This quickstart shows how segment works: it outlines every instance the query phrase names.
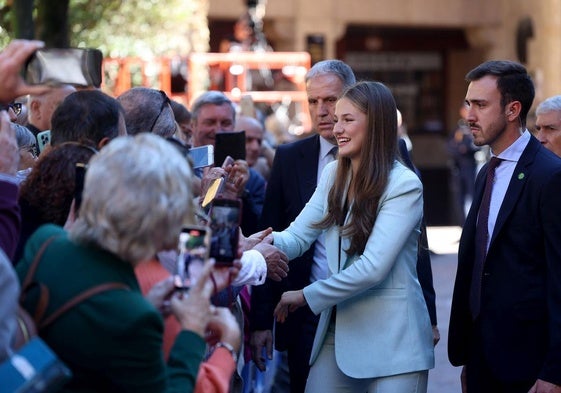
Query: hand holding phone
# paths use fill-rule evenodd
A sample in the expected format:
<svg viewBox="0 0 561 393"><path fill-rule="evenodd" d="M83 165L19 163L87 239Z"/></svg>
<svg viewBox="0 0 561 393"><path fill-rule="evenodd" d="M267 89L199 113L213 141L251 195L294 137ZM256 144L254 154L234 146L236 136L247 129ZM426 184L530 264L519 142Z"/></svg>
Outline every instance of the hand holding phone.
<svg viewBox="0 0 561 393"><path fill-rule="evenodd" d="M178 247L178 251L175 280L175 288L181 290L187 290L195 284L202 271L204 263L208 258L209 250L210 228L199 226L184 227L179 236Z"/></svg>
<svg viewBox="0 0 561 393"><path fill-rule="evenodd" d="M103 57L102 52L97 49L73 48L43 48L37 50L31 55L26 64L24 73L25 79L28 84L48 84L52 85L69 84L86 87L89 86L100 87L102 79L102 63Z"/></svg>
<svg viewBox="0 0 561 393"><path fill-rule="evenodd" d="M242 207L240 199L224 199L218 198L213 201L210 213L210 226L212 233L210 245L210 257L215 259L218 266L231 266L234 260L238 258L239 227L241 219Z"/></svg>
<svg viewBox="0 0 561 393"><path fill-rule="evenodd" d="M190 158L194 168L201 168L211 166L214 164L214 145L205 145L203 146L190 148L188 154Z"/></svg>
<svg viewBox="0 0 561 393"><path fill-rule="evenodd" d="M44 46L44 43L40 41L21 39L17 39L11 41L0 53L0 73L1 77L0 86L0 102L4 103L8 103L13 101L19 97L30 94L36 95L44 93L49 90L49 86L31 86L24 81L21 71L23 71L27 60L36 50Z"/></svg>
<svg viewBox="0 0 561 393"><path fill-rule="evenodd" d="M202 194L204 197L201 205L204 209L208 205L213 202L214 199L224 192L224 185L229 175L229 172L234 164L234 159L228 155L224 160L222 165L220 168L214 167L209 171L205 172L201 184Z"/></svg>
<svg viewBox="0 0 561 393"><path fill-rule="evenodd" d="M235 161L231 156L226 156L222 164L221 168L225 169L229 168L229 167L234 165Z"/></svg>
<svg viewBox="0 0 561 393"><path fill-rule="evenodd" d="M225 180L224 188L222 193L224 198L228 198L232 199L242 197L245 190L245 188L250 176L248 164L245 160L236 160L231 166L226 169L228 174Z"/></svg>

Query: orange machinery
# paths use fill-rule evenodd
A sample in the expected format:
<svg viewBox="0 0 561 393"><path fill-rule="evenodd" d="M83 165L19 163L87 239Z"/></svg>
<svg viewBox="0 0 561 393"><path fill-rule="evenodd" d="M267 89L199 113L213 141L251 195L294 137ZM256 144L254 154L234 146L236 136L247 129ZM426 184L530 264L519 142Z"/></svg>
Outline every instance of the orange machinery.
<svg viewBox="0 0 561 393"><path fill-rule="evenodd" d="M184 92L172 92L172 61L178 60L164 57L147 60L136 57L118 58L105 58L104 63L104 80L102 89L115 97L134 86L143 86L161 89L171 97L189 106L200 93L207 90L222 90L233 102L239 102L243 96L251 96L253 102L274 106L291 104L296 117L301 125L299 133L310 131L311 127L308 108L304 77L310 66L310 55L306 52L231 52L227 53L194 53L182 60L186 63L187 71L186 88ZM267 79L258 89L254 89L250 81L256 77Z"/></svg>

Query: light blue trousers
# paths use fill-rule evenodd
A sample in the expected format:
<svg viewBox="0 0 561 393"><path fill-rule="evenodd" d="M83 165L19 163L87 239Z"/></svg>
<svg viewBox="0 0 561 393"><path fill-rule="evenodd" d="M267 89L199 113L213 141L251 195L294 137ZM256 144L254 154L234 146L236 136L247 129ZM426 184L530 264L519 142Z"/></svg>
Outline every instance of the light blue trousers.
<svg viewBox="0 0 561 393"><path fill-rule="evenodd" d="M327 334L322 348L316 360L310 370L306 386L306 393L387 393L427 393L428 370L385 377L360 379L350 377L341 372L336 363L334 348L334 332L333 325L331 325Z"/></svg>

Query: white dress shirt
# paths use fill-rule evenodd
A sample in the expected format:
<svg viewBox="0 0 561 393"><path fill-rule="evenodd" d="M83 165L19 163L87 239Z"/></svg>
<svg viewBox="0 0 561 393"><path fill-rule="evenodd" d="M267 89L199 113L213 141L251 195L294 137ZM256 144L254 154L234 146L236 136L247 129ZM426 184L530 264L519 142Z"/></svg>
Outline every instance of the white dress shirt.
<svg viewBox="0 0 561 393"><path fill-rule="evenodd" d="M521 136L516 141L496 157L503 160L499 166L495 170L495 181L492 189L489 212L488 227L488 233L491 234L488 238L487 243L487 249L488 249L492 236L493 231L497 220L498 214L505 196L516 166L523 152L530 140L530 133L526 129ZM522 173L517 176L525 176ZM490 155L494 156L492 150Z"/></svg>
<svg viewBox="0 0 561 393"><path fill-rule="evenodd" d="M325 248L325 237L323 233L316 240L313 259L313 263L311 269L311 275L310 277L312 283L320 279L324 279L328 277L327 258ZM317 182L318 184L322 173L326 165L335 160L335 157L331 154L331 150L336 146L320 136L320 150L318 160L318 165Z"/></svg>
<svg viewBox="0 0 561 393"><path fill-rule="evenodd" d="M235 286L250 285L260 285L264 283L267 276L267 267L265 259L258 251L254 250L245 251L242 255L241 262L242 266L238 275L232 282L231 285ZM171 250L169 251L162 251L157 254L158 259L166 269L173 274L176 270L177 252L176 250Z"/></svg>

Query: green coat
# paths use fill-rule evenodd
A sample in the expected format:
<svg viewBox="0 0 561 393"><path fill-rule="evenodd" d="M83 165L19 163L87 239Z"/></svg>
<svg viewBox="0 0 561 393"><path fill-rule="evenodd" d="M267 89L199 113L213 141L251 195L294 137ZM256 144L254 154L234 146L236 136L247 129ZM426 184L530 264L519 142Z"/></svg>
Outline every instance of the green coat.
<svg viewBox="0 0 561 393"><path fill-rule="evenodd" d="M44 253L35 275L35 280L46 285L49 290L49 305L46 313L47 317L69 299L89 288L107 282L121 282L132 290L112 290L95 295L67 312L40 333L43 339L72 370L74 377L64 388L69 392L193 392L199 366L205 353L205 343L202 337L190 331L182 331L177 337L166 366L162 353L163 321L161 315L141 294L132 265L101 249L78 245L70 241L62 227L47 225L40 228L27 242L23 257L16 268L21 282L41 245L52 236L57 236ZM31 290L26 301L25 308L33 315L37 298Z"/></svg>

